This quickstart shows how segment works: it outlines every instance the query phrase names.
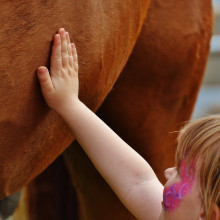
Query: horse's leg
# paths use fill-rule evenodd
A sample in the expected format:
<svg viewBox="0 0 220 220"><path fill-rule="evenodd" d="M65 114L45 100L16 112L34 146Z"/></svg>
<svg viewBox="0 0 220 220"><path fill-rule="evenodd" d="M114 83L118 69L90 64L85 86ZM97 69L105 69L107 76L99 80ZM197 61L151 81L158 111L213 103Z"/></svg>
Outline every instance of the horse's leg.
<svg viewBox="0 0 220 220"><path fill-rule="evenodd" d="M78 219L77 214L77 200L76 196L75 191L71 183L68 171L63 160L63 156L60 156L46 170L37 177L27 186L23 189L22 198L18 208L14 214L13 219L16 220L49 220L51 219L56 220L74 220Z"/></svg>
<svg viewBox="0 0 220 220"><path fill-rule="evenodd" d="M74 185L78 189L76 195L72 185L65 165L62 156L55 160L53 164L49 166L46 170L33 180L24 190L20 204L13 217L14 220L32 220L47 219L60 220L95 219L99 220L106 219L104 220L121 219L134 219L127 211L112 192L110 188L100 176L84 153L80 146L76 142L71 146L75 145L74 148L69 148L65 154L68 163L72 160L79 161L79 157L84 166L82 167L77 165L72 169L72 164L68 164L72 174L72 172L77 172L77 176L81 175L81 180L85 177L85 187L82 185ZM80 190L84 196L85 193L90 195L90 199L87 204L83 204L83 197L81 198ZM91 192L87 184L93 186L97 184L101 186L101 191L98 186ZM87 211L87 206L92 207ZM111 209L109 209L109 203L111 203ZM86 173L88 169L90 173ZM99 207L96 206L98 202Z"/></svg>
<svg viewBox="0 0 220 220"><path fill-rule="evenodd" d="M179 129L183 122L189 119L196 99L203 75L209 51L209 46L212 30L212 13L211 0L199 1L201 0L188 0L183 2L156 0L152 2L148 17L138 41L127 65L112 91L99 110L97 114L124 139L151 163L159 178L163 181L163 170L167 167L173 165L174 161L175 139L177 134L175 131ZM81 219L128 219L132 218L119 203L115 196L110 190L91 164L83 152L77 144L73 144L65 153L65 157L72 177L72 181L77 193L79 200L79 211Z"/></svg>

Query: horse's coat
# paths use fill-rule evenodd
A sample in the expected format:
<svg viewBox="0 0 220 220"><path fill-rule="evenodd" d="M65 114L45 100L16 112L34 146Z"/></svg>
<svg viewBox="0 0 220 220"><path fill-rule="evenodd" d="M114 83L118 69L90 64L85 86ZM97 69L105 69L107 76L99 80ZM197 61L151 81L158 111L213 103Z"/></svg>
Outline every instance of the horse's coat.
<svg viewBox="0 0 220 220"><path fill-rule="evenodd" d="M114 88L99 110L98 115L112 127L116 132L149 161L162 181L163 170L173 164L176 133L169 133L180 128L182 122L188 120L191 114L204 71L209 49L209 43L212 31L212 15L211 0L197 0L175 1L152 0L148 16L147 12L149 1L80 1L61 1L54 1L38 2L30 1L26 4L4 2L4 16L14 14L11 18L5 20L6 24L0 32L1 36L0 53L4 55L0 64L0 73L2 77L0 92L0 103L4 103L0 116L0 128L2 136L0 138L0 157L2 161L0 179L3 184L0 194L2 197L14 192L37 175L51 163L68 145L73 139L69 131L60 119L44 105L40 96L34 71L40 65L47 64L52 36L57 28L62 26L67 28L77 46L79 54L80 78L80 97L91 109L96 110L100 105L110 90L125 64L132 50L145 16L147 17L135 47L129 60ZM133 219L96 172L78 145L73 144L64 154L71 176L78 200L78 219ZM30 204L36 204L30 208L30 219L50 219L50 214L43 210L39 211L40 202L45 194L39 190L33 197L29 197ZM28 190L37 192L37 188L42 189L45 178L44 173L30 184ZM52 219L62 219L62 210L56 209L51 198L51 209L58 214ZM17 9L24 12L24 16L17 13ZM14 70L20 70L17 74L19 78L15 77ZM16 34L14 38L10 35L14 30ZM47 180L51 186L57 183ZM50 195L54 196L51 190Z"/></svg>
<svg viewBox="0 0 220 220"><path fill-rule="evenodd" d="M80 98L95 112L109 92L125 64L133 48L145 18L150 0L131 0L124 2L114 0L108 1L97 0L79 1L62 0L38 1L30 1L0 1L1 14L0 19L1 28L0 33L0 74L1 78L0 87L0 101L1 105L0 112L0 171L0 180L1 184L0 191L0 198L7 196L21 188L42 171L59 155L66 149L74 139L70 131L60 118L53 112L48 109L41 96L36 76L36 69L41 65L48 66L51 47L52 38L58 28L63 26L70 32L72 41L76 43L79 55L80 75Z"/></svg>

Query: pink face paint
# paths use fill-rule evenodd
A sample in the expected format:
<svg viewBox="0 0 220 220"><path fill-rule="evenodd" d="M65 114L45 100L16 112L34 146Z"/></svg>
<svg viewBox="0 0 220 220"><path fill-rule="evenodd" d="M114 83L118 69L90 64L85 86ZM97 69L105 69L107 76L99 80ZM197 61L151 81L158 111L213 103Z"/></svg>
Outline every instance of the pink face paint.
<svg viewBox="0 0 220 220"><path fill-rule="evenodd" d="M162 204L166 212L167 211L172 211L176 209L180 204L185 195L187 195L190 191L191 190L195 180L195 171L193 166L190 167L190 169L187 169L185 161L184 160L181 164L180 169L180 173L181 181L173 184L170 186L164 188L163 195L163 200Z"/></svg>

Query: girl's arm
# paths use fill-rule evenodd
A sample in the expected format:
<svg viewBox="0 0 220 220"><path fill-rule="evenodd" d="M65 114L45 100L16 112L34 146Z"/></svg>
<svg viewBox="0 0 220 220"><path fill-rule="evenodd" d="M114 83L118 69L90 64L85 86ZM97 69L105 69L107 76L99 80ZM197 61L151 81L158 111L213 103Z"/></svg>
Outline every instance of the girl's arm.
<svg viewBox="0 0 220 220"><path fill-rule="evenodd" d="M63 29L59 29L58 34L55 34L51 58L50 76L46 67L39 67L38 72L38 77L41 85L41 89L46 102L53 109L64 119L71 129L75 137L91 160L97 169L105 179L117 195L122 202L135 217L139 219L158 219L161 209L162 194L163 188L149 164L136 152L129 146L78 99L78 67L76 50L74 45L70 43L68 33Z"/></svg>

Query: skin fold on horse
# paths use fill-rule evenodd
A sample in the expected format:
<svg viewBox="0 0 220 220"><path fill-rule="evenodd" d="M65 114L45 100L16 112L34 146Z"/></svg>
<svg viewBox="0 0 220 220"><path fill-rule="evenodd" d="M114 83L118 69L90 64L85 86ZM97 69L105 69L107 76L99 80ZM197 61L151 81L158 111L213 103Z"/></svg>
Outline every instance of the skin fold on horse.
<svg viewBox="0 0 220 220"><path fill-rule="evenodd" d="M163 175L164 169L173 165L174 159L176 131L181 127L183 122L189 120L201 83L204 72L209 51L209 45L212 32L212 10L211 1L188 0L183 2L173 0L168 2L160 0L153 0L138 40L129 60L111 92L97 112L97 114L127 142L139 152L142 156L148 160L156 172L161 181L164 182ZM26 211L30 219L49 219L51 216L41 203L43 197L50 198L50 208L59 216L64 215L68 206L76 208L72 211L76 213L74 219L107 219L135 219L123 206L95 169L78 144L74 142L65 152L63 156L68 169L63 169L63 173L67 176L66 181L71 181L74 187L66 185L65 190L58 187L47 196L41 190L46 182L53 187L60 177L46 178L44 173L38 176L25 190L27 204L38 204L34 206L29 205ZM62 210L56 208L54 197L58 202L61 197L56 196L60 191L74 193L75 200L65 197L66 208ZM48 173L53 172L55 164L44 172ZM65 219L71 219L73 214ZM60 216L52 219L61 219Z"/></svg>
<svg viewBox="0 0 220 220"><path fill-rule="evenodd" d="M46 106L40 93L39 84L36 77L36 69L41 65L49 66L49 61L52 39L58 28L65 27L71 34L71 40L76 43L79 55L80 95L81 100L94 111L99 107L111 89L126 63L138 37L149 7L150 0L130 0L123 2L117 0L105 1L101 0L83 1L72 0L26 1L6 1L0 1L1 14L0 19L0 55L0 73L1 77L0 88L0 104L0 158L1 162L0 169L0 198L6 197L20 189L38 175L66 149L74 139L69 129L59 117Z"/></svg>

